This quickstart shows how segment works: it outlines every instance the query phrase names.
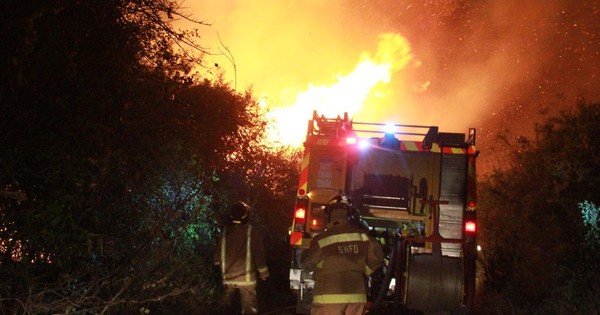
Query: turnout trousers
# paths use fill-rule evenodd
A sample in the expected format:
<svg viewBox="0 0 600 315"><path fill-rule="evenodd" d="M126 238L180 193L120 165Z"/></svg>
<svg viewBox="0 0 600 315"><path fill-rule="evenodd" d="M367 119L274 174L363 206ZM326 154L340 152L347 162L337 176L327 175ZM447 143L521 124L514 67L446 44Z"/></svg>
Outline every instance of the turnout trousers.
<svg viewBox="0 0 600 315"><path fill-rule="evenodd" d="M364 314L365 308L365 304L351 303L353 304L314 304L314 302L311 306L311 315L360 315Z"/></svg>
<svg viewBox="0 0 600 315"><path fill-rule="evenodd" d="M231 307L233 306L234 298L238 291L241 304L241 314L257 314L258 312L257 296L256 294L255 283L247 284L230 284L226 285L225 290L225 303Z"/></svg>

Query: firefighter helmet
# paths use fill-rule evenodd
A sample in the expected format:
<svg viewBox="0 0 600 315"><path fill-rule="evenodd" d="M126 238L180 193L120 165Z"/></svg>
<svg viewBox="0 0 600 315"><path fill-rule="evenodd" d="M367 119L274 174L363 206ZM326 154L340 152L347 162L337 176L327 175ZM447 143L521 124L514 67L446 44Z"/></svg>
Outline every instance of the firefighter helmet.
<svg viewBox="0 0 600 315"><path fill-rule="evenodd" d="M355 207L353 206L349 197L342 193L338 194L330 200L325 210L328 217L329 222L338 221L336 220L344 219L348 220L349 223L357 227L364 229L369 230L368 224L362 219L360 211Z"/></svg>
<svg viewBox="0 0 600 315"><path fill-rule="evenodd" d="M350 212L351 203L347 196L342 193L333 197L328 203L326 210L326 212L328 215L329 222L335 221L341 219L348 219Z"/></svg>
<svg viewBox="0 0 600 315"><path fill-rule="evenodd" d="M241 201L238 201L231 206L230 213L229 215L232 223L237 224L241 224L247 222L250 212L251 209L249 205Z"/></svg>

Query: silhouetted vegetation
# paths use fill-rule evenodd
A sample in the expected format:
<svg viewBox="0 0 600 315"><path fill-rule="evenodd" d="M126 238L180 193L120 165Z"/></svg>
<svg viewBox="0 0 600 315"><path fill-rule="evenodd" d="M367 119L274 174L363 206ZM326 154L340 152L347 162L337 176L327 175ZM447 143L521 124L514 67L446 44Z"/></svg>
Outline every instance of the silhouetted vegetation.
<svg viewBox="0 0 600 315"><path fill-rule="evenodd" d="M600 234L598 216L600 201L600 114L600 104L588 104L581 102L575 112L563 112L537 126L535 139L518 138L513 141L505 137L505 145L512 150L503 168L496 171L484 182L479 207L479 214L482 228L480 238L483 249L481 260L483 264L485 287L484 297L480 302L482 313L501 314L597 314L600 310L600 255L599 248Z"/></svg>
<svg viewBox="0 0 600 315"><path fill-rule="evenodd" d="M267 240L274 264L288 266L282 241L287 232L282 230L282 222L290 222L291 197L296 182L296 160L283 152L273 152L259 145L265 122L250 92L238 93L226 84L192 77L189 73L201 54L190 33L176 32L165 22L172 18L185 18L171 1L110 1L52 1L34 2L6 1L0 4L1 79L0 90L2 155L0 173L0 313L164 313L211 314L219 309L220 283L212 268L212 252L220 224L219 220L231 199L239 198L251 201L265 229L278 232ZM287 280L282 276L265 285L279 288ZM287 296L264 307L277 307ZM274 267L274 274L283 272Z"/></svg>

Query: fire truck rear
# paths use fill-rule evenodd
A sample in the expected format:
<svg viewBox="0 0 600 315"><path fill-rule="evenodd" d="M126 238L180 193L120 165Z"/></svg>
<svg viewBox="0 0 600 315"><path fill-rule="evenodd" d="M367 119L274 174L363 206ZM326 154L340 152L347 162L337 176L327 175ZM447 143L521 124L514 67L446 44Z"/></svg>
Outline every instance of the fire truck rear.
<svg viewBox="0 0 600 315"><path fill-rule="evenodd" d="M360 213L362 222L381 243L387 258L383 267L368 279L369 287L368 296L375 311L400 313L413 311L469 314L473 312L475 289L476 234L477 230L475 164L478 153L475 149L475 129L470 129L468 134L439 132L438 127L432 126L353 122L347 117L326 118L315 113L309 122L290 236L292 255L290 274L290 286L297 296L296 313L309 313L314 283L310 274L303 271L300 260L301 252L309 246L312 238L326 228L325 204L339 193L346 194Z"/></svg>

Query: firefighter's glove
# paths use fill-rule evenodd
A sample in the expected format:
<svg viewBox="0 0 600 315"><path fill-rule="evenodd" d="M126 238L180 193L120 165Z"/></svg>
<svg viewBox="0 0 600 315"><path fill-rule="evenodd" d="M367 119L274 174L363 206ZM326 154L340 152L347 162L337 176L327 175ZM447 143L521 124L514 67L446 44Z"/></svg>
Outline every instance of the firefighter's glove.
<svg viewBox="0 0 600 315"><path fill-rule="evenodd" d="M265 268L259 268L259 275L260 279L265 280L267 280L270 275L269 271L267 267L263 267Z"/></svg>

